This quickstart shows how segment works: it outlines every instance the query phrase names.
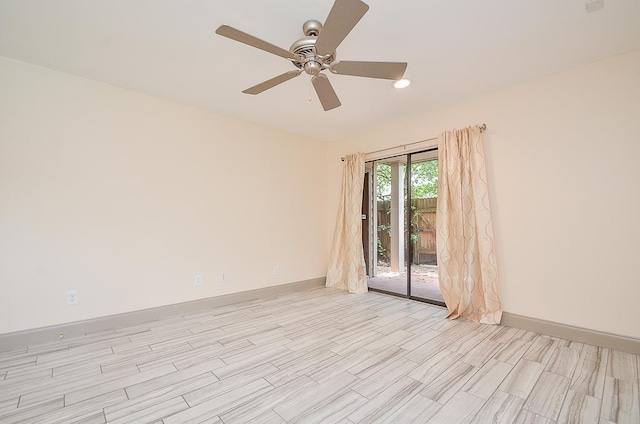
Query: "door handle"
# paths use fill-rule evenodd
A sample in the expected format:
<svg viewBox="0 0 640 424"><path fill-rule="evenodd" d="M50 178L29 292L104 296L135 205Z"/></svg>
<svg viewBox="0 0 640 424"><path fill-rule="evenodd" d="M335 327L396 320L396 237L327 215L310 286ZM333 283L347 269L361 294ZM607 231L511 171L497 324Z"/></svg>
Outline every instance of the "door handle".
<svg viewBox="0 0 640 424"><path fill-rule="evenodd" d="M367 219L367 215L366 214L362 214L361 217L362 220L366 220Z"/></svg>

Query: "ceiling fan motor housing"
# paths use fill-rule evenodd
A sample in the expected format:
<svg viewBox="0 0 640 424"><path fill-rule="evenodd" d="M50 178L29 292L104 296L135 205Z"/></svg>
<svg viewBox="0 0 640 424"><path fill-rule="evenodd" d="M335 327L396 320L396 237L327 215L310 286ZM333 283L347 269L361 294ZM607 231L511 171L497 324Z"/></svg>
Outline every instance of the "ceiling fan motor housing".
<svg viewBox="0 0 640 424"><path fill-rule="evenodd" d="M320 56L315 53L315 44L323 25L319 21L313 20L308 20L303 26L304 37L294 42L289 49L294 54L301 56L302 61L292 61L295 66L303 70L310 75L316 75L321 71L328 68L331 63L335 60L336 54L334 52L326 56Z"/></svg>

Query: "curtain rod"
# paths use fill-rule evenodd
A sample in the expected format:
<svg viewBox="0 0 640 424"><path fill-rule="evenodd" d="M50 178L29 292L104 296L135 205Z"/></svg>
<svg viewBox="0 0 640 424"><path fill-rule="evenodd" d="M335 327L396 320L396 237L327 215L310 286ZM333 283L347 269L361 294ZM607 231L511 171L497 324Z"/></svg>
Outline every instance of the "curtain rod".
<svg viewBox="0 0 640 424"><path fill-rule="evenodd" d="M423 143L429 141L437 140L439 138L437 137L433 137L431 138L422 140L410 143L392 147L378 150L370 152L367 152L366 155L368 155L383 152L388 150L392 150L400 148L406 149L406 147L417 144ZM477 126L479 127L481 132L485 131L487 128L486 124L482 124ZM343 157L341 157L341 161L343 161L346 159Z"/></svg>

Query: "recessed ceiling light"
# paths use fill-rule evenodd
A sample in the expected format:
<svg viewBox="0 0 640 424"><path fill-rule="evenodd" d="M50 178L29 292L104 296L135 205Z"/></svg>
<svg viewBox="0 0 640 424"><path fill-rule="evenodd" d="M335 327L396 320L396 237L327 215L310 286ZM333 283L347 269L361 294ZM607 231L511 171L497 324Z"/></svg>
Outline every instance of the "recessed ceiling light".
<svg viewBox="0 0 640 424"><path fill-rule="evenodd" d="M393 84L394 88L399 89L405 88L409 86L411 84L411 80L407 79L400 79L402 80L395 81Z"/></svg>

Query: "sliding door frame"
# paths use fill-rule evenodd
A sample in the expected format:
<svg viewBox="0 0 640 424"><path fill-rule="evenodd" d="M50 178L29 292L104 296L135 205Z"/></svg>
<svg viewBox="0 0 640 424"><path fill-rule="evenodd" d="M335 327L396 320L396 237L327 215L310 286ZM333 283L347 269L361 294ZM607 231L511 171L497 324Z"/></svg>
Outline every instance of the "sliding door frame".
<svg viewBox="0 0 640 424"><path fill-rule="evenodd" d="M368 290L398 297L409 299L439 306L446 307L445 303L434 300L417 297L411 295L411 266L414 246L411 242L411 223L413 219L413 211L411 207L411 197L412 193L411 176L412 155L417 154L438 151L437 147L421 150L400 155L395 155L383 158L367 161L367 164L371 163L372 165L376 162L398 157L405 156L407 161L405 169L405 191L407 200L405 218L405 231L408 237L404 237L408 260L406 260L407 289L406 294L397 293L385 290L372 288L368 288ZM370 200L377 204L377 197L370 194ZM375 167L371 166L374 176L373 187L375 187ZM375 222L374 232L377 234L377 218ZM377 212L370 209L370 213ZM374 267L375 263L369 266ZM371 262L373 257L369 257ZM405 262L405 257L401 259Z"/></svg>

